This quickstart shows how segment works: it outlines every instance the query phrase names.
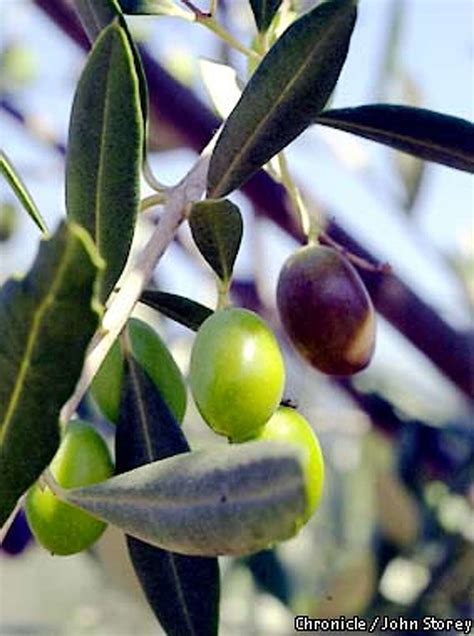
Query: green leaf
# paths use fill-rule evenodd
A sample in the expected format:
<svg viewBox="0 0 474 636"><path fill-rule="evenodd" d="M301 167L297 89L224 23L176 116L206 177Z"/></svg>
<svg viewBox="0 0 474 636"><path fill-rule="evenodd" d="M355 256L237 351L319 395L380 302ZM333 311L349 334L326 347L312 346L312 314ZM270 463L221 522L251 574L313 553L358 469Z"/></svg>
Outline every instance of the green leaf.
<svg viewBox="0 0 474 636"><path fill-rule="evenodd" d="M426 160L446 165L463 171L474 172L474 126L470 121L428 110L413 107L383 104L377 104L351 108L332 110L321 113L316 120L318 124L335 128L387 145Z"/></svg>
<svg viewBox="0 0 474 636"><path fill-rule="evenodd" d="M131 35L121 9L120 3L116 0L75 0L75 7L91 43L95 41L103 29L111 24L116 19L127 35L128 41L134 57L135 67L139 82L140 96L144 131L147 127L148 115L148 92L147 83L140 55ZM146 157L146 136L144 136L143 151L143 156Z"/></svg>
<svg viewBox="0 0 474 636"><path fill-rule="evenodd" d="M145 465L96 485L75 489L57 491L60 497L100 518L118 526L127 533L149 543L174 552L199 556L242 555L251 553L293 536L300 527L306 506L303 470L304 456L297 445L284 445L277 442L254 441L249 443L190 452Z"/></svg>
<svg viewBox="0 0 474 636"><path fill-rule="evenodd" d="M225 124L212 154L208 176L208 198L220 198L239 187L260 168L292 141L314 120L326 103L334 88L346 57L356 17L356 7L353 0L332 0L317 7L293 23L282 35L261 62L245 89L240 100Z"/></svg>
<svg viewBox="0 0 474 636"><path fill-rule="evenodd" d="M165 292L154 290L145 290L140 297L140 301L155 309L169 318L189 328L194 331L197 331L201 325L214 311L209 308L185 297Z"/></svg>
<svg viewBox="0 0 474 636"><path fill-rule="evenodd" d="M0 171L3 175L24 208L43 234L47 234L48 232L45 222L41 214L21 178L15 169L12 163L4 151L0 151Z"/></svg>
<svg viewBox="0 0 474 636"><path fill-rule="evenodd" d="M189 12L177 6L174 0L120 0L120 4L124 13L128 14L147 15L164 15L169 16L189 18Z"/></svg>
<svg viewBox="0 0 474 636"><path fill-rule="evenodd" d="M243 222L239 208L229 200L221 199L217 200L204 200L193 205L189 217L190 228L195 243L205 259L222 281L227 282L231 279L234 264L241 244L243 229Z"/></svg>
<svg viewBox="0 0 474 636"><path fill-rule="evenodd" d="M100 297L104 301L112 290L125 265L131 245L139 203L140 189L140 167L143 142L143 124L140 105L138 80L132 53L127 36L122 27L114 22L101 33L91 53L78 85L73 105L70 126L66 173L66 202L69 217L87 229L95 241L101 255L107 263L100 285Z"/></svg>
<svg viewBox="0 0 474 636"><path fill-rule="evenodd" d="M75 8L79 16L81 22L91 43L95 41L103 29L122 15L120 4L115 0L75 0Z"/></svg>
<svg viewBox="0 0 474 636"><path fill-rule="evenodd" d="M81 371L86 347L98 324L99 315L93 294L98 270L103 266L87 233L79 226L63 224L50 240L42 242L36 259L25 279L7 281L0 290L0 420L0 526L4 523L19 497L34 482L49 463L57 449L59 438L58 422L60 409L72 393Z"/></svg>
<svg viewBox="0 0 474 636"><path fill-rule="evenodd" d="M275 597L285 605L291 608L292 587L292 583L288 572L284 564L278 555L276 549L267 549L245 557L242 561L249 569L255 582L260 589Z"/></svg>
<svg viewBox="0 0 474 636"><path fill-rule="evenodd" d="M267 30L269 27L283 0L250 0L252 10L258 30L262 32Z"/></svg>
<svg viewBox="0 0 474 636"><path fill-rule="evenodd" d="M186 556L158 548L133 537L127 536L127 545L133 566L149 603L167 634L171 636L197 635L210 636L217 634L219 599L219 572L217 559L208 557ZM181 428L171 413L153 381L133 358L129 356L126 366L123 397L115 442L117 472L123 472L154 461L189 451L189 447Z"/></svg>

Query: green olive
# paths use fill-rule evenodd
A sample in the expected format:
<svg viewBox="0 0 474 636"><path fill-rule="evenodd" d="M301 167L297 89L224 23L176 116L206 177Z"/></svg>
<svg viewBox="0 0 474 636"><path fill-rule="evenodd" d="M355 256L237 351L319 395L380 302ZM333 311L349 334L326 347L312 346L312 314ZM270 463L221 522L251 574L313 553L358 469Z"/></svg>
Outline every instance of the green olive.
<svg viewBox="0 0 474 636"><path fill-rule="evenodd" d="M302 524L308 520L315 510L321 498L324 481L324 461L319 442L312 428L306 419L293 408L281 406L264 426L258 438L262 440L270 440L288 443L294 443L304 450L303 458L307 499L307 505Z"/></svg>
<svg viewBox="0 0 474 636"><path fill-rule="evenodd" d="M99 538L105 529L106 524L74 506L63 502L46 486L43 490L38 483L30 488L27 495L25 509L30 528L39 543L53 554L62 555L69 555L85 550ZM109 478L113 473L113 466L108 449L103 439L92 426L85 422L77 421L69 424L57 452L50 465L50 469L57 482L64 488L70 488L93 484Z"/></svg>
<svg viewBox="0 0 474 636"><path fill-rule="evenodd" d="M215 312L201 326L196 336L191 357L190 380L193 397L202 416L209 426L216 432L238 442L254 437L275 411L281 399L285 378L283 359L276 339L262 318L253 312L238 308L230 308Z"/></svg>
<svg viewBox="0 0 474 636"><path fill-rule="evenodd" d="M167 347L155 330L145 322L133 318L128 321L127 329L132 355L148 374L154 382L172 413L178 422L182 422L186 408L186 388L180 371ZM94 379L91 386L91 393L102 414L110 421L116 423L119 416L124 370L124 360L119 342L115 342L105 359Z"/></svg>
<svg viewBox="0 0 474 636"><path fill-rule="evenodd" d="M300 354L312 365L319 370L330 375L351 375L365 368L371 360L375 345L375 313L371 300L359 275L349 261L333 249L322 246L307 246L296 251L285 263L280 274L277 290L277 303L282 323L291 341Z"/></svg>

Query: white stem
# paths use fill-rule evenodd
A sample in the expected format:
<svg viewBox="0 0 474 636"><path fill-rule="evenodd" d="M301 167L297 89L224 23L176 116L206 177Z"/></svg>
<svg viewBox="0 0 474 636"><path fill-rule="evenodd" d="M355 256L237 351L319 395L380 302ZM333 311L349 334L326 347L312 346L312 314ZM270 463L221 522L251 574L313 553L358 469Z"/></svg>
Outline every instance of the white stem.
<svg viewBox="0 0 474 636"><path fill-rule="evenodd" d="M81 376L73 394L63 407L60 418L62 422L67 423L74 413L115 340L119 336L143 290L151 277L158 262L168 246L172 241L179 226L184 219L187 206L193 202L199 200L204 192L210 155L213 145L212 140L191 170L179 184L169 190L168 199L159 222L149 241L132 266L119 291L115 296L105 314L100 328L91 341Z"/></svg>
<svg viewBox="0 0 474 636"><path fill-rule="evenodd" d="M2 544L17 514L20 510L24 502L24 494L17 502L16 506L11 513L8 518L0 529L0 545Z"/></svg>

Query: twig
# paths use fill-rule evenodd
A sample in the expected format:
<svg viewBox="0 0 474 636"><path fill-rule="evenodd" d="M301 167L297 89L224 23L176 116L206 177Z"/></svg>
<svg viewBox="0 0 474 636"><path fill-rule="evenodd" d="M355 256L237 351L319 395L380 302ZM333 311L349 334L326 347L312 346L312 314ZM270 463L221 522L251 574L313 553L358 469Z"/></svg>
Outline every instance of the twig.
<svg viewBox="0 0 474 636"><path fill-rule="evenodd" d="M8 532L18 513L22 507L25 499L25 494L19 498L15 507L3 525L0 529L0 545L2 544Z"/></svg>
<svg viewBox="0 0 474 636"><path fill-rule="evenodd" d="M318 236L320 243L331 247L344 256L357 267L371 272L389 274L393 272L391 265L387 262L379 263L375 263L355 254L336 241L324 231L321 231Z"/></svg>
<svg viewBox="0 0 474 636"><path fill-rule="evenodd" d="M169 196L159 223L147 244L128 273L119 291L113 299L104 316L101 327L92 340L86 358L80 379L73 394L63 407L60 418L63 423L69 421L89 387L91 382L115 340L119 335L161 257L173 239L178 228L185 217L186 207L192 202L200 199L205 188L209 157L212 146L211 142L190 171L180 183L169 191Z"/></svg>

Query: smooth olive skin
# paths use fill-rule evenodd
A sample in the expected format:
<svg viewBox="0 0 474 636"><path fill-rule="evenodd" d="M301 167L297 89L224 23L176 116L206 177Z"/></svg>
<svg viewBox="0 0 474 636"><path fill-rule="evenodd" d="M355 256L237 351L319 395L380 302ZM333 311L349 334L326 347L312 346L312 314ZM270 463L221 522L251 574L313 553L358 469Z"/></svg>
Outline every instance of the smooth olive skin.
<svg viewBox="0 0 474 636"><path fill-rule="evenodd" d="M28 492L25 506L25 510L30 528L38 542L51 553L57 555L71 555L87 549L101 536L107 524L97 519L77 508L59 500L47 486L43 491L36 483ZM97 483L110 477L114 470L109 451L102 437L88 424L81 421L69 423L64 437L57 452L50 465L50 470L61 487L70 488Z"/></svg>
<svg viewBox="0 0 474 636"><path fill-rule="evenodd" d="M307 503L305 513L301 521L301 526L309 519L317 507L321 498L324 482L324 460L319 442L312 428L306 419L293 408L281 406L265 425L257 438L261 440L270 440L297 444L304 452L303 456Z"/></svg>
<svg viewBox="0 0 474 636"><path fill-rule="evenodd" d="M186 409L187 397L185 384L180 371L166 345L153 328L146 323L138 319L132 318L127 322L127 331L133 355L155 383L167 405L178 422L182 422ZM91 393L102 414L110 421L114 423L118 422L124 371L124 360L119 342L116 341L109 352L94 379L91 386Z"/></svg>
<svg viewBox="0 0 474 636"><path fill-rule="evenodd" d="M282 324L292 343L302 356L313 366L326 374L340 376L351 375L365 368L371 360L375 345L375 312L370 298L364 284L354 267L341 255L333 249L323 246L306 246L295 252L285 263L280 273L277 289L277 303Z"/></svg>
<svg viewBox="0 0 474 636"><path fill-rule="evenodd" d="M255 436L277 408L281 399L285 378L284 364L278 344L273 334L260 316L248 310L237 308L230 308L216 312L203 323L196 336L191 356L190 381L193 397L203 418L216 433L226 436L232 441L240 442Z"/></svg>

